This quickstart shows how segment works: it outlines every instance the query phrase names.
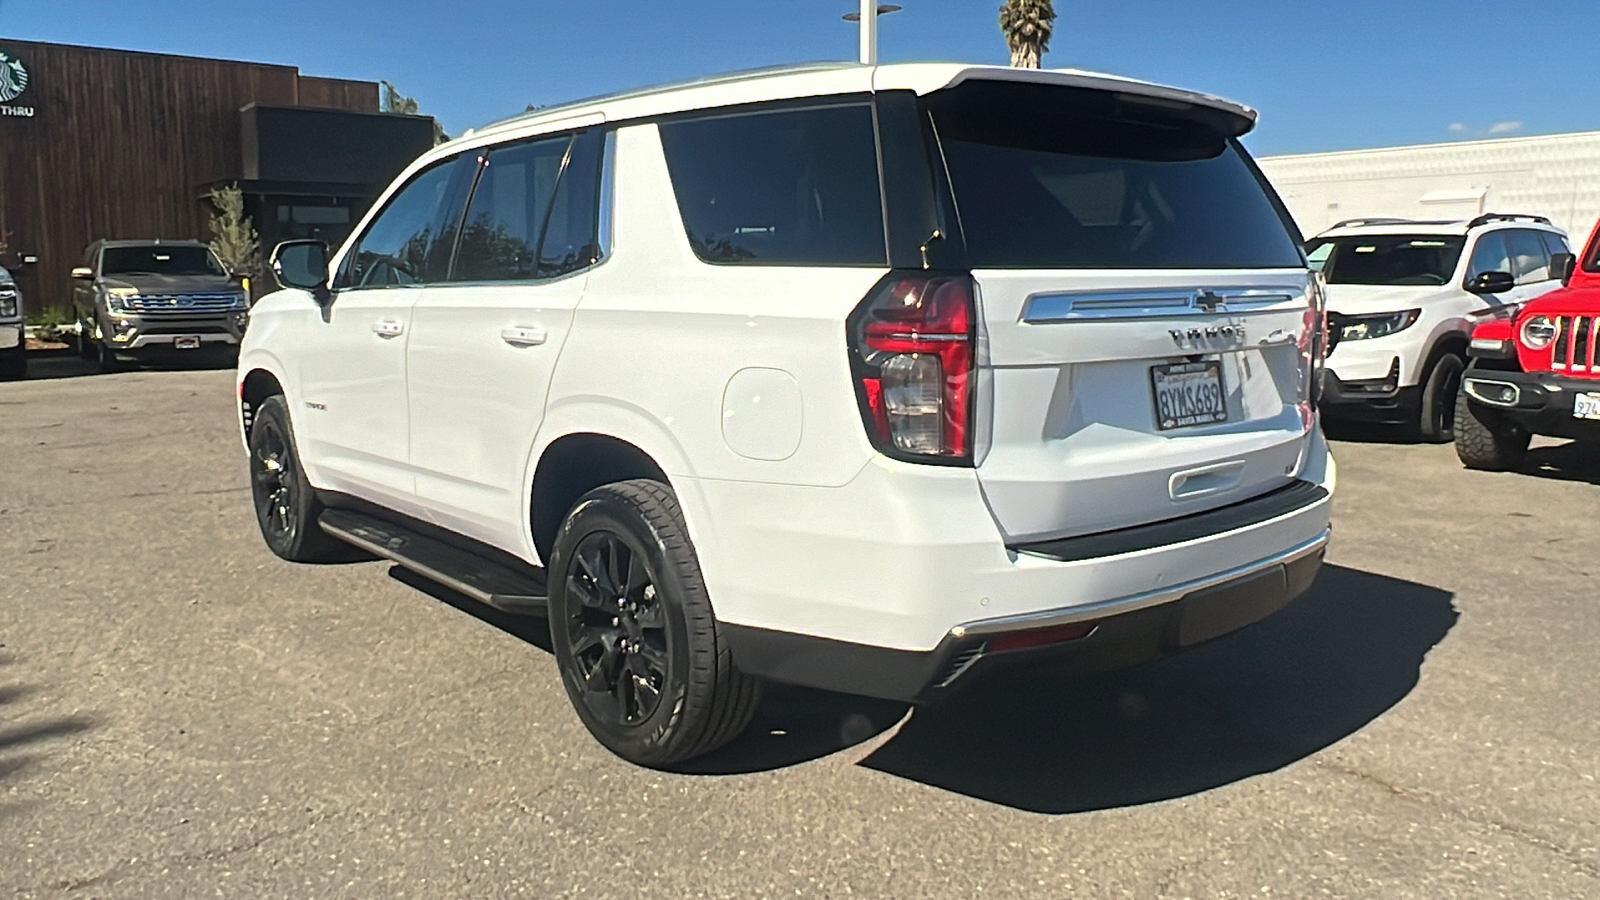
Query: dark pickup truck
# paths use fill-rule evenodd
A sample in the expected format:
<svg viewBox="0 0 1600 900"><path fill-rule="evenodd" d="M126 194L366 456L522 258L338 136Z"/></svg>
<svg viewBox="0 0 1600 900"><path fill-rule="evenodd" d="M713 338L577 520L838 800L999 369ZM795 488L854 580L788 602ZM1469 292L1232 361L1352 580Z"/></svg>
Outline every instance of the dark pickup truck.
<svg viewBox="0 0 1600 900"><path fill-rule="evenodd" d="M103 370L114 370L128 363L162 357L227 356L234 358L248 321L249 296L243 287L234 280L208 247L197 241L97 241L87 249L82 266L74 269L73 307L78 324L79 350L87 358L97 358Z"/></svg>

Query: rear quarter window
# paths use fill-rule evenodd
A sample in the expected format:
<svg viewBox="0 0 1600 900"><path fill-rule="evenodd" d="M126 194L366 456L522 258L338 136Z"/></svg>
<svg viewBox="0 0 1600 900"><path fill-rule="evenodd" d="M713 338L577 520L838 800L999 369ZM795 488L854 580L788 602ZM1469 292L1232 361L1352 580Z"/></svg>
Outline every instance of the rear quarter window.
<svg viewBox="0 0 1600 900"><path fill-rule="evenodd" d="M925 102L942 150L971 264L979 268L1297 268L1305 263L1284 214L1217 113L1180 104L1164 106L1103 92L1036 84L973 82L931 95Z"/></svg>
<svg viewBox="0 0 1600 900"><path fill-rule="evenodd" d="M718 264L852 266L886 265L887 256L877 150L870 105L864 103L718 116L668 122L659 126L667 163L688 239L696 254L704 261Z"/></svg>

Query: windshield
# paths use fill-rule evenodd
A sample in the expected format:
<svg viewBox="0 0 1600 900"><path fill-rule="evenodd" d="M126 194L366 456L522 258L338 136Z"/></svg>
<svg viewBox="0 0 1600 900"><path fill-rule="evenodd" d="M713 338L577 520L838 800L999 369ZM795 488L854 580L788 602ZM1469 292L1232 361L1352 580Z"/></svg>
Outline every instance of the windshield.
<svg viewBox="0 0 1600 900"><path fill-rule="evenodd" d="M1307 244L1306 252L1313 268L1322 271L1325 283L1392 286L1443 286L1451 280L1464 247L1465 238L1445 235L1382 235L1315 239Z"/></svg>
<svg viewBox="0 0 1600 900"><path fill-rule="evenodd" d="M103 252L101 274L105 276L126 275L148 275L181 276L210 275L225 277L227 273L208 248L196 246L143 246L139 247L107 247Z"/></svg>
<svg viewBox="0 0 1600 900"><path fill-rule="evenodd" d="M1287 222L1237 144L1213 114L1179 104L1159 105L1109 93L1053 86L979 81L933 94L926 102L942 150L971 264L981 268L1271 268L1304 266Z"/></svg>

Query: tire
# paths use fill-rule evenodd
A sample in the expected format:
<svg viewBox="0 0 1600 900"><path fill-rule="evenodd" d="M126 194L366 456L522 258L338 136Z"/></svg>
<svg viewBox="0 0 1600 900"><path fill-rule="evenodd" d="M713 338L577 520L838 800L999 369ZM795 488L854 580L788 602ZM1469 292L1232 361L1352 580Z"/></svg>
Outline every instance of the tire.
<svg viewBox="0 0 1600 900"><path fill-rule="evenodd" d="M97 355L97 343L91 336L91 331L88 324L80 320L76 341L76 347L78 354L82 359L93 361Z"/></svg>
<svg viewBox="0 0 1600 900"><path fill-rule="evenodd" d="M13 380L21 380L26 378L28 363L27 351L23 348L15 349L17 350L0 353L0 379Z"/></svg>
<svg viewBox="0 0 1600 900"><path fill-rule="evenodd" d="M366 558L359 550L332 537L320 528L317 521L324 509L306 478L297 455L286 402L280 394L261 402L252 423L248 441L252 497L258 525L269 548L279 557L293 562L312 563L340 562Z"/></svg>
<svg viewBox="0 0 1600 900"><path fill-rule="evenodd" d="M108 346L104 340L95 341L96 347L95 351L99 369L101 373L108 374L124 371L128 369L129 365L117 358L116 354Z"/></svg>
<svg viewBox="0 0 1600 900"><path fill-rule="evenodd" d="M1453 352L1446 352L1433 363L1421 392L1417 418L1411 429L1417 440L1433 443L1448 443L1453 440L1458 397L1466 362Z"/></svg>
<svg viewBox="0 0 1600 900"><path fill-rule="evenodd" d="M1528 432L1504 422L1491 410L1481 408L1469 400L1465 392L1460 392L1456 403L1454 443L1458 457L1466 468L1489 471L1509 471L1520 467L1524 460L1532 437Z"/></svg>
<svg viewBox="0 0 1600 900"><path fill-rule="evenodd" d="M760 683L737 670L722 636L674 493L655 480L631 480L606 485L586 493L568 514L555 539L550 568L550 628L554 653L569 698L583 723L599 742L621 758L646 767L667 767L707 753L731 741L747 727L758 701Z"/></svg>

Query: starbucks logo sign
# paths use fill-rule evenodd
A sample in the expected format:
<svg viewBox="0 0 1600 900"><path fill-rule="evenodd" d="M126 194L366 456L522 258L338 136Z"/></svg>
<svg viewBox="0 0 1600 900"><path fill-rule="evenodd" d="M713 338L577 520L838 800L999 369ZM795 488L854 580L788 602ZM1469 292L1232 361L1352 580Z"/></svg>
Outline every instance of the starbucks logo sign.
<svg viewBox="0 0 1600 900"><path fill-rule="evenodd" d="M29 81L29 73L19 58L4 50L0 50L0 103L8 103L18 98L27 88Z"/></svg>

